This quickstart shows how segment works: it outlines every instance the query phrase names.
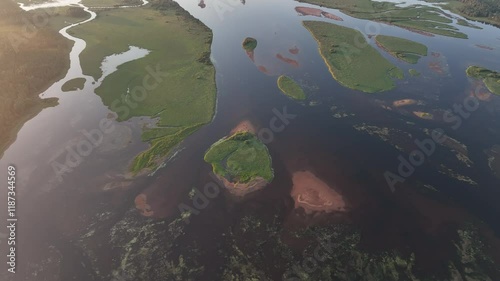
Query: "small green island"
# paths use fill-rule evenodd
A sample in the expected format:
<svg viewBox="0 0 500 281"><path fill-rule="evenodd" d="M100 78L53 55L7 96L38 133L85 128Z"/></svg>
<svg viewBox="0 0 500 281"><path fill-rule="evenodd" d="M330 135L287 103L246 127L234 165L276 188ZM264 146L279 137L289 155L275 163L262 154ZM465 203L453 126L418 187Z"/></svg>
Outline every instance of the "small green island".
<svg viewBox="0 0 500 281"><path fill-rule="evenodd" d="M80 90L84 88L84 83L85 85L86 79L84 78L76 78L72 79L63 84L61 88L63 90L61 91L67 92L71 91Z"/></svg>
<svg viewBox="0 0 500 281"><path fill-rule="evenodd" d="M480 67L476 66L471 66L467 68L466 72L468 76L477 79L481 79L484 83L488 89L488 90L497 95L500 95L500 73L495 71Z"/></svg>
<svg viewBox="0 0 500 281"><path fill-rule="evenodd" d="M254 50L257 46L257 40L251 37L246 37L248 38L245 38L242 44L242 46L246 51L250 51L250 52Z"/></svg>
<svg viewBox="0 0 500 281"><path fill-rule="evenodd" d="M482 29L482 28L477 26L473 24L472 24L466 20L462 19L457 19L457 24L463 26L472 28L477 29Z"/></svg>
<svg viewBox="0 0 500 281"><path fill-rule="evenodd" d="M421 75L421 74L418 70L414 69L409 69L408 71L411 76L413 77L417 77Z"/></svg>
<svg viewBox="0 0 500 281"><path fill-rule="evenodd" d="M289 77L285 75L281 75L278 79L277 82L279 89L286 95L296 100L304 100L306 99L306 95L302 88L301 87L296 81Z"/></svg>
<svg viewBox="0 0 500 281"><path fill-rule="evenodd" d="M341 84L349 88L369 93L373 93L385 91L395 88L394 78L402 79L404 75L403 71L394 65L380 54L376 49L367 43L360 31L330 23L314 21L304 21L303 23L317 41L319 46L319 50L333 77Z"/></svg>
<svg viewBox="0 0 500 281"><path fill-rule="evenodd" d="M224 138L213 144L204 156L204 160L208 163L212 165L213 171L224 183L229 191L237 195L244 195L248 193L264 187L273 180L274 174L271 157L267 148L254 134L246 131L235 132L231 137Z"/></svg>
<svg viewBox="0 0 500 281"><path fill-rule="evenodd" d="M426 46L417 42L401 38L391 36L381 35L377 35L376 38L377 45L383 49L396 58L412 64L416 64L422 56L427 56L428 50Z"/></svg>

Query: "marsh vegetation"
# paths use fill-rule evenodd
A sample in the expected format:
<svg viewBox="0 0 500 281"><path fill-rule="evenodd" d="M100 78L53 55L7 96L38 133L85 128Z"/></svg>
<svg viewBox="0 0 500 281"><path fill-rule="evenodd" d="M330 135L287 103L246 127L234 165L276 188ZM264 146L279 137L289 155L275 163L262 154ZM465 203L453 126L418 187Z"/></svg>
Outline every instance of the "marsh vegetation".
<svg viewBox="0 0 500 281"><path fill-rule="evenodd" d="M378 35L376 38L377 44L396 58L400 59L404 61L412 64L416 64L422 56L427 56L428 50L426 46L417 42L405 39L392 36Z"/></svg>
<svg viewBox="0 0 500 281"><path fill-rule="evenodd" d="M349 28L325 22L305 21L304 25L311 33L318 43L320 52L332 75L339 83L349 88L370 93L380 92L390 90L395 87L395 78L402 79L404 75L402 71L382 56L377 50L367 43L363 36L359 31Z"/></svg>
<svg viewBox="0 0 500 281"><path fill-rule="evenodd" d="M176 2L170 0L152 1L152 7L145 7L130 9L112 9L98 12L98 17L90 23L73 28L71 33L87 41L87 46L81 55L81 62L84 73L98 79L102 74L100 67L103 59L107 56L125 51L132 45L152 51L146 57L120 66L119 70L106 78L96 92L102 99L103 103L118 114L118 120L123 121L138 116L159 118L152 132L145 131L143 139L150 141L150 148L136 157L131 165L132 172L138 173L145 169L152 170L171 152L174 147L204 124L210 122L214 113L216 95L215 80L215 70L209 58L212 33L207 27L183 10ZM130 89L142 86L144 77L150 74L152 68L157 72L155 86L147 90L146 98L135 105L123 110L113 102L120 101L125 102L124 98Z"/></svg>

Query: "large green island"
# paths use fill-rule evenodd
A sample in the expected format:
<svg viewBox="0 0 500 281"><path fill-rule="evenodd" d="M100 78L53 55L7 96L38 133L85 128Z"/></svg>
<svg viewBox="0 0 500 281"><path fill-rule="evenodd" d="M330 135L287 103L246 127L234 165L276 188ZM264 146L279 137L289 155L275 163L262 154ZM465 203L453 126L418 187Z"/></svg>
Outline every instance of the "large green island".
<svg viewBox="0 0 500 281"><path fill-rule="evenodd" d="M360 32L353 29L330 23L314 21L304 21L303 23L317 41L319 46L319 50L333 77L341 84L349 88L369 93L386 91L395 88L394 78L402 79L404 75L402 71L382 56L377 50L367 43L363 36Z"/></svg>

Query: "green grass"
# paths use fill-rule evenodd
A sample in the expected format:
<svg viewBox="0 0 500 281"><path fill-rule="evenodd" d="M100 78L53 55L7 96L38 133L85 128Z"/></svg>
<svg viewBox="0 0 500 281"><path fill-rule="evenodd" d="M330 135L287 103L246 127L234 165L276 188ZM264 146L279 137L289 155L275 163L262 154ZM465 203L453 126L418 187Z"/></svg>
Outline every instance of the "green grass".
<svg viewBox="0 0 500 281"><path fill-rule="evenodd" d="M482 29L482 28L470 23L467 21L463 19L458 19L457 22L457 24L462 26L478 29Z"/></svg>
<svg viewBox="0 0 500 281"><path fill-rule="evenodd" d="M409 40L401 38L391 36L381 35L377 35L376 38L377 44L387 51L393 56L397 58L412 64L416 64L421 57L422 56L427 56L428 50L426 46L422 44Z"/></svg>
<svg viewBox="0 0 500 281"><path fill-rule="evenodd" d="M267 182L271 182L274 177L271 158L267 147L256 137L252 134L247 132L239 132L227 138L222 139L211 146L204 156L204 160L212 165L214 173L227 179L232 182L247 183L258 177L264 178Z"/></svg>
<svg viewBox="0 0 500 281"><path fill-rule="evenodd" d="M318 5L340 10L345 13L356 18L364 19L382 22L403 28L451 37L467 39L467 35L458 31L458 29L451 25L452 20L446 17L438 8L421 6L417 9L415 6L407 7L397 7L395 4L387 2L376 2L369 0L354 0L350 1L342 0L301 0L299 1Z"/></svg>
<svg viewBox="0 0 500 281"><path fill-rule="evenodd" d="M83 89L85 84L86 80L85 78L76 78L68 81L61 87L64 92L79 90Z"/></svg>
<svg viewBox="0 0 500 281"><path fill-rule="evenodd" d="M139 173L145 169L150 170L154 169L162 162L165 157L169 155L173 148L183 141L186 138L202 126L204 124L200 124L191 127L187 127L183 128L176 132L172 134L167 134L157 138L152 139L150 142L150 148L136 156L133 161L131 167L131 172L135 174Z"/></svg>
<svg viewBox="0 0 500 281"><path fill-rule="evenodd" d="M412 77L416 77L421 75L422 74L418 71L414 69L409 69L409 73Z"/></svg>
<svg viewBox="0 0 500 281"><path fill-rule="evenodd" d="M156 128L148 129L144 130L141 136L142 140L146 142L163 137L169 135L173 135L182 130L182 128L176 127L165 127L163 128Z"/></svg>
<svg viewBox="0 0 500 281"><path fill-rule="evenodd" d="M305 93L299 84L291 78L287 76L283 75L282 75L278 78L277 82L278 86L283 93L288 96L296 100L304 100L306 99L306 95Z"/></svg>
<svg viewBox="0 0 500 281"><path fill-rule="evenodd" d="M253 51L257 46L257 40L253 38L249 37L248 37L243 41L242 46L246 51Z"/></svg>
<svg viewBox="0 0 500 281"><path fill-rule="evenodd" d="M395 88L395 83L392 77L403 78L403 72L382 56L377 50L367 43L362 34L356 30L325 22L305 21L303 24L312 34L318 43L320 52L332 75L339 83L349 88L365 92L372 93L386 91Z"/></svg>
<svg viewBox="0 0 500 281"><path fill-rule="evenodd" d="M153 1L151 7L146 7L100 11L94 21L74 28L71 33L87 41L87 47L81 54L83 73L98 78L102 75L100 68L102 60L107 56L127 51L131 45L152 51L146 57L121 65L116 72L108 76L96 91L105 105L109 107L123 95L136 86L142 86L143 78L148 75L147 66L155 70L157 65L162 72L168 73L157 86L147 92L147 98L135 107L129 107L129 112L117 110L119 121L127 120L135 116L147 116L159 119L157 126L161 128L166 127L175 127L179 130L163 130L145 131L143 139L151 140L151 148L137 157L132 166L132 170L137 173L142 169L150 169L171 151L171 149L203 124L210 122L214 114L216 97L215 70L209 59L212 35L209 29L182 9L178 4L172 1ZM162 8L161 12L152 7Z"/></svg>
<svg viewBox="0 0 500 281"><path fill-rule="evenodd" d="M500 95L500 72L493 71L488 69L476 66L471 66L467 68L466 72L468 76L474 78L483 80L483 81L489 90L493 93L497 95Z"/></svg>

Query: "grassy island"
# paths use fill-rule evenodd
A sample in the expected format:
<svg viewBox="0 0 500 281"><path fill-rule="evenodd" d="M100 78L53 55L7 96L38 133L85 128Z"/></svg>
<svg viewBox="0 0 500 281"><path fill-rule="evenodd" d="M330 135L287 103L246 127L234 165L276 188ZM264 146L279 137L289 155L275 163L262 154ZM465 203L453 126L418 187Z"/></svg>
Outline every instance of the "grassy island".
<svg viewBox="0 0 500 281"><path fill-rule="evenodd" d="M249 37L245 38L242 44L242 47L247 51L254 51L257 46L257 40L253 38Z"/></svg>
<svg viewBox="0 0 500 281"><path fill-rule="evenodd" d="M466 72L468 76L474 78L478 79L482 79L488 89L493 93L497 95L500 95L500 72L498 72L486 69L481 67L475 66L471 66L467 68Z"/></svg>
<svg viewBox="0 0 500 281"><path fill-rule="evenodd" d="M277 79L278 86L283 93L288 96L296 100L304 100L306 99L306 95L305 93L298 83L288 76L282 75Z"/></svg>
<svg viewBox="0 0 500 281"><path fill-rule="evenodd" d="M377 45L378 45L385 50L390 54L395 57L404 61L415 65L422 56L427 56L428 50L426 46L417 42L401 38L391 36L381 35L377 35L376 38Z"/></svg>
<svg viewBox="0 0 500 281"><path fill-rule="evenodd" d="M118 120L123 121L140 115L158 119L156 126L151 133L148 128L144 132L143 139L149 141L151 147L137 156L132 163L131 171L136 174L146 169L146 171L156 168L172 151L179 143L203 125L209 123L214 115L216 98L215 69L210 60L210 51L212 39L212 31L171 0L152 0L150 5L135 8L121 9L99 10L97 18L91 22L71 29L73 35L83 39L87 42L87 46L80 56L83 72L97 79L102 75L100 66L105 57L127 51L131 45L151 51L146 57L119 66L117 71L107 77L96 91L105 105L118 114ZM123 97L132 89L143 86L143 79L151 75L151 71L159 72L148 83L156 82L154 87L149 87L145 100L134 102L134 106L128 106Z"/></svg>
<svg viewBox="0 0 500 281"><path fill-rule="evenodd" d="M418 70L414 69L409 69L409 73L412 77L416 77L421 75L421 74Z"/></svg>
<svg viewBox="0 0 500 281"><path fill-rule="evenodd" d="M86 79L84 78L76 78L66 82L62 87L62 91L66 92L71 91L80 90L84 88L84 83L85 85Z"/></svg>
<svg viewBox="0 0 500 281"><path fill-rule="evenodd" d="M377 50L367 43L363 36L360 32L353 29L325 22L309 21L305 21L303 24L311 33L319 44L319 50L333 77L341 84L349 88L365 92L372 93L386 91L395 88L395 83L393 78L402 78L404 75L402 71L382 56Z"/></svg>
<svg viewBox="0 0 500 281"><path fill-rule="evenodd" d="M227 138L222 139L211 146L211 147L206 153L204 158L206 162L211 164L215 173L231 182L248 183L258 178L262 178L268 182L272 181L274 177L271 158L267 148L254 134L247 132L238 132Z"/></svg>

